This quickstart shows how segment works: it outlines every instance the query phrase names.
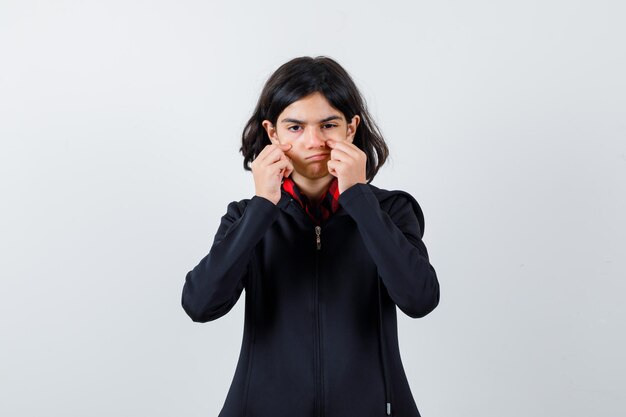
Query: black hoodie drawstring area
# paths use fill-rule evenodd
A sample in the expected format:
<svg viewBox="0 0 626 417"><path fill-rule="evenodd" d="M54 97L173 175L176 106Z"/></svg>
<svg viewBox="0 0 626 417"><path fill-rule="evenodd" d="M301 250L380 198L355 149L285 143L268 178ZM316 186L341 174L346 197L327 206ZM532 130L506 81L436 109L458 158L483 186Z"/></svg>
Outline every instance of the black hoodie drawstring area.
<svg viewBox="0 0 626 417"><path fill-rule="evenodd" d="M382 309L380 276L377 280L378 288L378 294L379 316L379 338L381 353L381 362L383 370L383 374L385 389L386 413L387 415L391 415L391 406L389 390L389 376L387 372L387 367L385 351L385 347L383 339L384 335L383 330L383 322Z"/></svg>

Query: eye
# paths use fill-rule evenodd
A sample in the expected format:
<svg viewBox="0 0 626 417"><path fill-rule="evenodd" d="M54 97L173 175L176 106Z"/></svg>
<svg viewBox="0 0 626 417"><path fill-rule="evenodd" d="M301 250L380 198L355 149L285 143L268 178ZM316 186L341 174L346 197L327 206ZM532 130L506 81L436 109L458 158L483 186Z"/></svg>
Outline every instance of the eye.
<svg viewBox="0 0 626 417"><path fill-rule="evenodd" d="M329 128L335 127L337 126L336 124L328 123L323 126L330 126Z"/></svg>
<svg viewBox="0 0 626 417"><path fill-rule="evenodd" d="M294 126L292 126L288 127L288 130L292 131L292 132L297 130L290 130L293 128L298 128L301 126L296 125Z"/></svg>

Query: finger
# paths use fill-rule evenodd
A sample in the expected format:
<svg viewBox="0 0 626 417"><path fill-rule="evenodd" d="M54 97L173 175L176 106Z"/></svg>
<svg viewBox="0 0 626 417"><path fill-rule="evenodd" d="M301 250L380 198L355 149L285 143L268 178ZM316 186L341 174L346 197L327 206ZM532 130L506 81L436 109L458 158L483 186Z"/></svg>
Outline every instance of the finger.
<svg viewBox="0 0 626 417"><path fill-rule="evenodd" d="M292 145L285 146L277 144L267 144L256 158L260 161L263 161L264 164L270 162L268 163L274 162L278 159L280 154L290 149Z"/></svg>
<svg viewBox="0 0 626 417"><path fill-rule="evenodd" d="M259 163L263 161L268 155L272 150L272 146L273 145L269 144L263 147L263 148L258 154L255 159L255 161L259 161Z"/></svg>
<svg viewBox="0 0 626 417"><path fill-rule="evenodd" d="M331 151L331 160L336 160L344 162L350 161L354 159L354 157L346 152L344 149L338 149L336 148Z"/></svg>
<svg viewBox="0 0 626 417"><path fill-rule="evenodd" d="M284 154L284 152L279 145L271 144L273 145L268 145L267 150L265 157L261 161L262 165L269 165L281 159Z"/></svg>
<svg viewBox="0 0 626 417"><path fill-rule="evenodd" d="M290 159L289 160L289 165L287 167L287 171L285 175L283 176L288 177L289 177L294 170L294 168L292 163Z"/></svg>
<svg viewBox="0 0 626 417"><path fill-rule="evenodd" d="M267 145L259 155L259 160L263 165L267 165L278 160L282 151L274 144L270 144L272 145Z"/></svg>
<svg viewBox="0 0 626 417"><path fill-rule="evenodd" d="M341 151L356 158L360 149L355 145L351 142L347 141L341 141L331 140L332 149L334 150Z"/></svg>
<svg viewBox="0 0 626 417"><path fill-rule="evenodd" d="M285 169L291 163L285 158L277 161L267 166L272 174L281 172L281 169Z"/></svg>
<svg viewBox="0 0 626 417"><path fill-rule="evenodd" d="M339 149L349 154L353 155L357 155L361 149L350 141L346 140L338 140L330 139L325 143L328 143L332 149Z"/></svg>
<svg viewBox="0 0 626 417"><path fill-rule="evenodd" d="M283 173L283 177L289 177L294 170L293 164L291 158L285 154L284 156L288 162L288 164L286 167L284 172Z"/></svg>
<svg viewBox="0 0 626 417"><path fill-rule="evenodd" d="M336 170L336 168L339 164L340 163L334 160L329 160L327 163L328 171L334 176L338 176L338 174Z"/></svg>

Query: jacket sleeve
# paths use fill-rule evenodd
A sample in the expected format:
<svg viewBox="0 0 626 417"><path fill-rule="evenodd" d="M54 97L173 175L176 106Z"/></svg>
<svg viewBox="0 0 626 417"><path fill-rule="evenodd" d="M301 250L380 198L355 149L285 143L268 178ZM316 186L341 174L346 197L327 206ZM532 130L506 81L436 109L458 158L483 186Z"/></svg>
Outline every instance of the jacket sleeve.
<svg viewBox="0 0 626 417"><path fill-rule="evenodd" d="M382 209L378 200L368 184L358 183L342 192L338 199L340 204L356 222L364 243L377 266L378 272L393 301L405 314L412 318L420 318L431 312L438 305L440 295L438 279L435 270L430 263L426 247L422 240L423 232L411 203L406 196L399 194L392 203L388 213Z"/></svg>
<svg viewBox="0 0 626 417"><path fill-rule="evenodd" d="M226 214L222 216L220 224L209 252L186 276L182 292L182 307L190 318L195 322L207 322L218 318L226 314L233 307L240 296L247 276L249 272L253 249L279 214L280 210L274 203L265 198L254 195L242 211L238 202L233 201L228 205Z"/></svg>

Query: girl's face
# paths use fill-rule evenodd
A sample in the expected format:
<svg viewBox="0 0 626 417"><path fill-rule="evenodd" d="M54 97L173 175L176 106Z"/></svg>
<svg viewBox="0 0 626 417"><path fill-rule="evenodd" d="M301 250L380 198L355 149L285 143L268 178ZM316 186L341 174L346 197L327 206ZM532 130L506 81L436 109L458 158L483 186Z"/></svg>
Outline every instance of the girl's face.
<svg viewBox="0 0 626 417"><path fill-rule="evenodd" d="M268 120L264 120L262 124L273 144L292 144L291 148L284 154L291 159L294 168L293 174L299 175L312 179L320 178L331 175L328 170L327 163L330 159L331 148L326 145L326 140L345 141L352 142L360 119L356 114L348 124L343 113L331 106L323 94L316 92L294 102L285 108L278 118L276 127ZM327 154L321 158L310 158L321 153Z"/></svg>

